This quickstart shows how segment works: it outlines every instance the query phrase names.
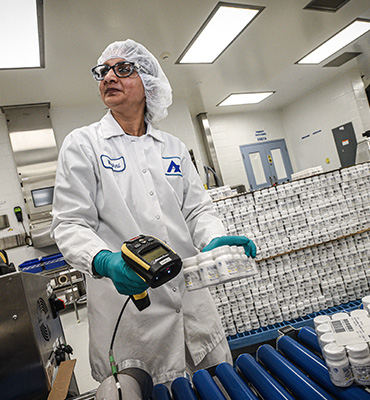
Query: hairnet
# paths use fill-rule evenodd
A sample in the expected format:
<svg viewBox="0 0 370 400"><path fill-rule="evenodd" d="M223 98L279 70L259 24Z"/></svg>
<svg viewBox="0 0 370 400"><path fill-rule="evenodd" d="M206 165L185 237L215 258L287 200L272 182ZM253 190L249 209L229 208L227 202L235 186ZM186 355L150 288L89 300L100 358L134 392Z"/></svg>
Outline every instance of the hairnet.
<svg viewBox="0 0 370 400"><path fill-rule="evenodd" d="M111 59L116 58L122 58L126 60L137 64L145 68L150 73L146 73L140 69L138 72L144 86L146 98L146 112L145 117L148 122L155 123L165 118L168 114L167 109L172 103L172 90L168 80L161 67L157 59L142 45L128 38L126 41L118 41L110 44L103 52L98 60L98 64L102 64Z"/></svg>

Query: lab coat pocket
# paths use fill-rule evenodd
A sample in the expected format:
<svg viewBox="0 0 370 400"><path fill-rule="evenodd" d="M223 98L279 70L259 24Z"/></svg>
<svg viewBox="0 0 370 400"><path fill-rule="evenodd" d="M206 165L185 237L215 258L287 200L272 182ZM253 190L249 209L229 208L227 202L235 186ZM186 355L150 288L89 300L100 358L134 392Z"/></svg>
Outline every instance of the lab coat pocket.
<svg viewBox="0 0 370 400"><path fill-rule="evenodd" d="M162 161L164 174L167 181L171 186L173 190L173 194L174 194L178 202L180 207L181 207L183 200L183 193L184 189L182 169L181 160L177 155L172 157L162 157Z"/></svg>

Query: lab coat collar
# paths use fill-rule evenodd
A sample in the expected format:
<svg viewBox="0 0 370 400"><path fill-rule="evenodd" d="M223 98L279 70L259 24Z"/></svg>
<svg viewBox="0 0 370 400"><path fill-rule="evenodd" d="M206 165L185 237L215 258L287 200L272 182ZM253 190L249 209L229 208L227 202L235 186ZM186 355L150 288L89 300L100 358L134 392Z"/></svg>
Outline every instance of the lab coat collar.
<svg viewBox="0 0 370 400"><path fill-rule="evenodd" d="M109 110L105 116L101 120L102 131L102 135L104 139L109 139L112 137L126 135L118 123L114 118ZM155 139L159 141L164 142L163 135L161 131L156 129L149 123L147 123L147 128L146 135L152 136Z"/></svg>

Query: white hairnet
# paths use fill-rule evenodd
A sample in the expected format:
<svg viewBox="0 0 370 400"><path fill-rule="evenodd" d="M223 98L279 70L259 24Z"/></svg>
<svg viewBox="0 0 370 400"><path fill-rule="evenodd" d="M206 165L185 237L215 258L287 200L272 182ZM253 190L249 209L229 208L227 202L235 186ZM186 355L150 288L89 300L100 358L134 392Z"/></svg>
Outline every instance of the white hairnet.
<svg viewBox="0 0 370 400"><path fill-rule="evenodd" d="M172 103L172 90L168 80L161 67L157 59L142 45L128 38L126 41L118 41L110 44L103 52L98 61L98 65L103 64L107 61L114 58L122 58L126 60L137 64L145 68L150 73L148 74L140 70L138 72L144 86L146 98L146 112L145 116L148 122L155 123L165 118L168 114L167 109Z"/></svg>

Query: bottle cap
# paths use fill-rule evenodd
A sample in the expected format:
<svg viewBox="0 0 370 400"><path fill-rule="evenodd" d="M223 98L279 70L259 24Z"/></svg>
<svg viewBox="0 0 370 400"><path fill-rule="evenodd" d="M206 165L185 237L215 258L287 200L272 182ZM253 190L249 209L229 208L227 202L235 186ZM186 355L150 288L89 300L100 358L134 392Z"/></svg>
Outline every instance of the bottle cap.
<svg viewBox="0 0 370 400"><path fill-rule="evenodd" d="M220 255L227 254L231 254L230 246L226 245L215 248L211 252L215 258L216 257Z"/></svg>
<svg viewBox="0 0 370 400"><path fill-rule="evenodd" d="M197 257L195 256L187 258L186 258L182 260L182 267L185 268L189 267L190 266L196 266L197 264Z"/></svg>
<svg viewBox="0 0 370 400"><path fill-rule="evenodd" d="M331 343L335 342L335 339L333 333L329 332L322 334L321 337L319 339L321 346L322 347L323 347L328 344Z"/></svg>
<svg viewBox="0 0 370 400"><path fill-rule="evenodd" d="M317 335L319 336L323 335L323 334L328 332L332 332L331 329L330 325L328 323L324 323L317 326L316 331Z"/></svg>
<svg viewBox="0 0 370 400"><path fill-rule="evenodd" d="M200 253L196 256L196 260L199 265L202 261L213 260L213 254L212 256L211 252L203 252L205 253Z"/></svg>
<svg viewBox="0 0 370 400"><path fill-rule="evenodd" d="M362 298L362 303L364 307L365 310L368 304L369 306L370 302L370 296L366 296Z"/></svg>
<svg viewBox="0 0 370 400"><path fill-rule="evenodd" d="M340 313L333 314L331 317L331 318L333 321L338 320L348 319L349 317L349 315L347 313L343 312L338 312Z"/></svg>
<svg viewBox="0 0 370 400"><path fill-rule="evenodd" d="M369 349L367 343L363 342L365 343L360 343L347 346L348 354L353 358L357 358L357 357L361 358L365 357L369 355Z"/></svg>
<svg viewBox="0 0 370 400"><path fill-rule="evenodd" d="M314 318L314 322L315 328L321 324L326 323L330 321L330 317L327 315L320 315ZM320 301L320 297L321 297L320 295L319 299Z"/></svg>
<svg viewBox="0 0 370 400"><path fill-rule="evenodd" d="M351 314L350 312L351 317L368 317L368 315L367 310L362 309L359 309L351 311Z"/></svg>
<svg viewBox="0 0 370 400"><path fill-rule="evenodd" d="M345 357L346 356L346 352L344 346L339 346L335 343L329 343L324 346L323 351L325 357L331 360L339 360Z"/></svg>

